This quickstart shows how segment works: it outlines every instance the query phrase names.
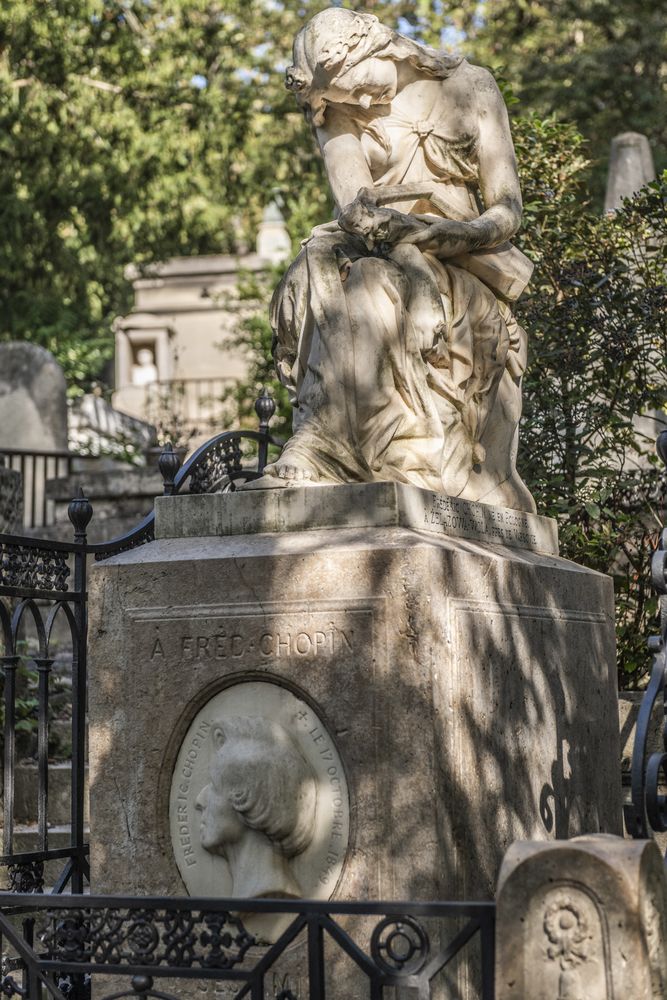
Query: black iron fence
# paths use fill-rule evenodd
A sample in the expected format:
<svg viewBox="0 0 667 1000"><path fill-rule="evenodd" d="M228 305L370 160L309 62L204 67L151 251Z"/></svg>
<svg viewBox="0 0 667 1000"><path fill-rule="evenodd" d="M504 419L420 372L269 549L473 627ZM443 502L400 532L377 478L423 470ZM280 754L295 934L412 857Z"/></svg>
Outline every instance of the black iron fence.
<svg viewBox="0 0 667 1000"><path fill-rule="evenodd" d="M5 466L20 473L22 482L23 502L23 527L27 529L41 528L51 525L54 520L54 502L47 497L46 484L49 480L68 476L72 471L73 461L77 457L66 451L40 451L0 447L0 460L4 459Z"/></svg>
<svg viewBox="0 0 667 1000"><path fill-rule="evenodd" d="M0 708L3 714L3 818L1 866L7 870L11 890L22 892L42 892L45 887L45 865L49 870L49 889L58 894L67 888L81 894L88 875L88 847L85 840L85 752L87 672L87 608L86 565L90 555L100 560L153 539L154 514L150 514L132 531L110 542L88 545L86 531L94 510L82 492L68 507L74 533L72 543L0 533L0 672L4 683ZM201 447L183 466L171 447L165 449L159 461L166 496L186 489L199 493L235 488L238 483L258 478L263 472L271 448L279 448L281 443L270 434L269 423L276 407L273 401L265 391L254 404L259 420L259 430L240 430L222 433ZM70 660L71 682L69 712L71 737L70 826L67 832L67 843L49 844L49 740L54 662L58 659L61 670L63 650ZM16 844L17 729L24 723L36 730L36 842L29 850ZM28 718L20 718L26 702L20 683L32 673L34 690Z"/></svg>
<svg viewBox="0 0 667 1000"><path fill-rule="evenodd" d="M122 996L172 1000L175 979L188 997L197 980L210 980L228 986L227 996L257 1000L294 1000L359 997L381 1000L391 990L406 986L414 997L427 1000L433 988L458 960L465 960L482 1000L494 1000L494 903L347 903L274 900L242 901L247 926L255 917L279 917L285 925L273 944L262 945L245 927L238 914L240 900L101 897L0 896L0 930L6 954L0 993L7 996L87 1000L96 977L106 976L95 988L95 1000L117 1000ZM165 993L159 982L167 980Z"/></svg>
<svg viewBox="0 0 667 1000"><path fill-rule="evenodd" d="M16 891L42 891L44 884L44 864L61 859L65 863L55 882L54 891L61 892L69 882L73 892L81 892L88 872L84 836L84 798L87 610L86 605L86 527L93 509L84 497L72 501L69 511L75 534L72 543L40 540L12 535L0 535L0 638L2 642L0 661L4 683L2 708L4 713L3 821L1 865L8 867L10 884ZM54 630L63 621L68 638L67 646L71 653L71 840L66 847L50 848L48 840L50 678L55 660ZM37 671L37 850L25 852L14 849L14 800L15 796L17 713L19 668L31 663Z"/></svg>
<svg viewBox="0 0 667 1000"><path fill-rule="evenodd" d="M648 639L648 647L653 657L651 675L639 709L631 768L632 799L625 812L626 829L632 838L647 839L658 833L667 832L667 526L662 529L658 547L652 556L651 569L652 584L659 596L660 619L659 634ZM662 715L662 750L650 752L649 743L653 717L656 710ZM657 439L657 451L662 462L667 468L667 431L663 431Z"/></svg>

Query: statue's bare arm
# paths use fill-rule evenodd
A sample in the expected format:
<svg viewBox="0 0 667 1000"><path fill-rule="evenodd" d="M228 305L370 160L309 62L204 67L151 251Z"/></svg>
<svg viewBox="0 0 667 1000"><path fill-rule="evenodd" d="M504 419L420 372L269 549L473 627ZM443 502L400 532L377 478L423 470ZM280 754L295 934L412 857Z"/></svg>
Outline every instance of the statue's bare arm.
<svg viewBox="0 0 667 1000"><path fill-rule="evenodd" d="M425 224L414 217L378 206L377 196L386 189L374 188L373 180L358 137L343 110L329 106L325 127L318 129L317 134L324 160L326 173L339 213L339 223L344 230L362 237L370 249L379 241L395 243L425 229Z"/></svg>
<svg viewBox="0 0 667 1000"><path fill-rule="evenodd" d="M328 106L325 126L317 130L317 136L323 156L326 174L334 199L339 210L354 201L361 190L373 187L373 180L362 149L360 141L344 112L334 106Z"/></svg>
<svg viewBox="0 0 667 1000"><path fill-rule="evenodd" d="M484 238L482 246L491 247L507 240L516 233L521 223L522 203L516 160L505 103L492 75L485 69L469 67L478 79L477 89L479 122L479 180L480 190L486 211L479 218L470 224L473 229L477 229Z"/></svg>

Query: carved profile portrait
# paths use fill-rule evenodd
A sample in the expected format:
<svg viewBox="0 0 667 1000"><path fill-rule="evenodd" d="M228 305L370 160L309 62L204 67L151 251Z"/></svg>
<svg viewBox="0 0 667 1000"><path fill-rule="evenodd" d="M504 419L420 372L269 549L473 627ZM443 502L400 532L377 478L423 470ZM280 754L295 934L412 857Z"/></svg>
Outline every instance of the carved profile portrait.
<svg viewBox="0 0 667 1000"><path fill-rule="evenodd" d="M210 783L203 788L195 801L200 817L200 843L206 852L223 857L229 865L233 895L239 897L299 897L303 894L290 865L290 860L303 853L313 840L317 808L317 779L312 767L286 729L278 723L262 717L235 717L212 724L211 735L213 745L209 771Z"/></svg>

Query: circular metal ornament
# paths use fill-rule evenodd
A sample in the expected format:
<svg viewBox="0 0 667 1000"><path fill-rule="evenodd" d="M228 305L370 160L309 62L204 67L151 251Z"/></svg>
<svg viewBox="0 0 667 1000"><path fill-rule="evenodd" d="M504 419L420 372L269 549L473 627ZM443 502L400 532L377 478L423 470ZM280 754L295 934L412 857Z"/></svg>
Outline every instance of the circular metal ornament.
<svg viewBox="0 0 667 1000"><path fill-rule="evenodd" d="M150 920L140 916L133 923L129 929L127 937L127 942L133 954L133 958L140 959L151 958L159 943L159 935L157 930Z"/></svg>
<svg viewBox="0 0 667 1000"><path fill-rule="evenodd" d="M384 918L374 929L371 939L371 954L375 962L382 971L393 976L405 977L417 974L423 969L429 954L429 941L427 933L418 921L412 917L406 916Z"/></svg>

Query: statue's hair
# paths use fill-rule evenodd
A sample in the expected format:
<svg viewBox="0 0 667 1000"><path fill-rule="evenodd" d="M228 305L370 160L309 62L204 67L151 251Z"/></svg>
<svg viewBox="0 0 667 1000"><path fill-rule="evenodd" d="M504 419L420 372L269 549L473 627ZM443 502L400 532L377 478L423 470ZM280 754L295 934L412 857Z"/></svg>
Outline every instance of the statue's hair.
<svg viewBox="0 0 667 1000"><path fill-rule="evenodd" d="M288 858L299 854L307 848L313 836L317 803L317 780L312 767L288 732L279 724L261 717L234 717L214 724L211 730L215 753L211 763L211 778L219 791L222 783L219 768L224 762L224 791L230 803L249 827L264 833Z"/></svg>
<svg viewBox="0 0 667 1000"><path fill-rule="evenodd" d="M443 80L462 62L461 57L447 54L419 44L380 23L375 15L356 12L341 8L329 8L314 16L297 34L293 48L293 65L286 70L286 86L295 93L296 99L315 127L323 124L327 101L323 95L336 78L369 57L391 58L397 61L405 60L428 75Z"/></svg>

